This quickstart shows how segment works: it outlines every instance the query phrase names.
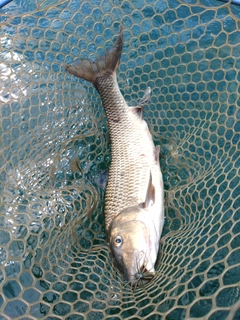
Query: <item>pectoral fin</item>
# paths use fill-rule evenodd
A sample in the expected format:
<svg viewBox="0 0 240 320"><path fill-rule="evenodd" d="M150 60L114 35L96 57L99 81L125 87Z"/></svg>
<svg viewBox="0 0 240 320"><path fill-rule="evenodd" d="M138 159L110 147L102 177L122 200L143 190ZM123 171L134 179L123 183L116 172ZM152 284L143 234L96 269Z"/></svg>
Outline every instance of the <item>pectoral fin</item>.
<svg viewBox="0 0 240 320"><path fill-rule="evenodd" d="M150 170L150 175L149 182L146 194L145 202L141 204L141 207L147 209L152 206L155 202L155 188L153 184L152 183L152 174Z"/></svg>
<svg viewBox="0 0 240 320"><path fill-rule="evenodd" d="M158 146L156 146L154 151L155 157L156 162L158 166L160 165L159 162L160 148L159 144Z"/></svg>

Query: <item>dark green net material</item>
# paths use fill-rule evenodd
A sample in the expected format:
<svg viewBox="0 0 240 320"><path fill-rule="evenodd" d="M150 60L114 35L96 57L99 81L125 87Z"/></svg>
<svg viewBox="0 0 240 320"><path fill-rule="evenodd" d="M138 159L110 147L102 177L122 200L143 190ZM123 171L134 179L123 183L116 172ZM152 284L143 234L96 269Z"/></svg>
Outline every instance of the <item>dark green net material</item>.
<svg viewBox="0 0 240 320"><path fill-rule="evenodd" d="M169 320L192 319L240 319L240 236L239 190L240 46L240 7L213 0L144 0L124 1L116 0L30 1L16 0L0 10L0 210L0 319L139 319L165 319ZM98 94L91 85L66 73L62 65L71 63L77 58L94 58L112 45L119 29L119 22L124 26L124 48L118 75L119 85L129 105L135 105L149 85L152 89L151 100L144 112L155 141L161 145L161 164L164 177L166 218L161 247L161 255L155 279L144 287L132 290L115 267L106 246L103 212L104 185L110 160L109 140L106 119Z"/></svg>

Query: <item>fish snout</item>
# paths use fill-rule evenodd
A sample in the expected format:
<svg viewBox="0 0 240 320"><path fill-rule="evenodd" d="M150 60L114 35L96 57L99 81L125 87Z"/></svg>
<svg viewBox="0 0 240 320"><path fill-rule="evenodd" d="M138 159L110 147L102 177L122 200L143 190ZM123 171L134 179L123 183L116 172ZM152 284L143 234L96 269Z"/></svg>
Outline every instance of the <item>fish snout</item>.
<svg viewBox="0 0 240 320"><path fill-rule="evenodd" d="M141 271L137 271L133 274L134 273L128 273L124 274L126 279L130 286L135 287L139 285L144 285L151 281L154 276L155 276L155 272L149 272L145 270Z"/></svg>
<svg viewBox="0 0 240 320"><path fill-rule="evenodd" d="M138 285L138 284L142 285L147 283L148 282L153 278L155 274L154 270L154 266L152 266L150 261L147 258L146 254L143 250L138 252L136 256L138 257L133 260L130 260L128 255L128 259L125 260L124 269L124 275L128 283L133 287Z"/></svg>

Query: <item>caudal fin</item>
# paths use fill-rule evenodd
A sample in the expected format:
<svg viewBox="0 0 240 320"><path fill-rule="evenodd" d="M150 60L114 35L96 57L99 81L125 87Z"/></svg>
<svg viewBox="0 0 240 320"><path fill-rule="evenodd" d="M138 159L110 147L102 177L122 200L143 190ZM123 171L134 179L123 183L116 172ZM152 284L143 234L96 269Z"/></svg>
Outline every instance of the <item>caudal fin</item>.
<svg viewBox="0 0 240 320"><path fill-rule="evenodd" d="M118 66L122 51L123 41L123 33L121 25L119 35L113 48L105 53L105 55L98 58L97 61L93 62L87 59L85 60L81 60L78 64L74 65L66 65L65 68L69 73L78 77L86 80L94 84L97 78L101 76L115 74Z"/></svg>

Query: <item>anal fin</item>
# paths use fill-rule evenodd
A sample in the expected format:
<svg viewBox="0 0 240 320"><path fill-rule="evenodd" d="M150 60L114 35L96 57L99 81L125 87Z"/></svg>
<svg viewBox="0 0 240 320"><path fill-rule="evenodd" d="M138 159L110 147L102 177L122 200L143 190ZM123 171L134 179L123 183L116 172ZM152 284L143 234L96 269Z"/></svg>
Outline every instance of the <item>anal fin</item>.
<svg viewBox="0 0 240 320"><path fill-rule="evenodd" d="M150 87L148 87L145 92L143 97L139 102L138 107L142 108L148 103L150 99L150 95L151 91Z"/></svg>
<svg viewBox="0 0 240 320"><path fill-rule="evenodd" d="M132 112L136 114L141 118L142 118L143 109L144 107L148 102L150 98L150 95L151 91L150 87L148 87L145 92L143 98L139 101L138 105L133 107L129 107L129 108Z"/></svg>
<svg viewBox="0 0 240 320"><path fill-rule="evenodd" d="M135 107L129 107L129 110L140 117L141 119L142 117L142 111L143 111L141 107L137 106Z"/></svg>

